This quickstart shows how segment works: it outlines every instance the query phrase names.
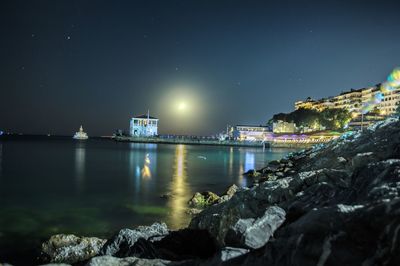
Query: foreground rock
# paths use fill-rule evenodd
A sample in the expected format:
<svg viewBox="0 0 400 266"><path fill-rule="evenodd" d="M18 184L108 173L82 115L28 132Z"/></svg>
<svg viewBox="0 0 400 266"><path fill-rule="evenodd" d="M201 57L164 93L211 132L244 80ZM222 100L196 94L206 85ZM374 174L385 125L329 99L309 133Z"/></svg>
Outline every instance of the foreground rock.
<svg viewBox="0 0 400 266"><path fill-rule="evenodd" d="M159 240L166 236L169 232L166 223L155 223L150 226L140 226L136 229L133 230L129 229L122 229L115 235L105 243L100 253L102 255L110 255L118 257L126 257L131 255L130 249L132 248L139 239Z"/></svg>
<svg viewBox="0 0 400 266"><path fill-rule="evenodd" d="M151 241L143 239L139 239L134 246L130 248L128 256L132 256L150 259L159 258L172 261L178 261L204 259L211 257L217 252L217 247L214 238L205 230L181 229L183 230L173 231L167 236L158 241Z"/></svg>
<svg viewBox="0 0 400 266"><path fill-rule="evenodd" d="M254 218L240 219L228 230L227 235L225 241L227 245L240 247L252 249L256 249L261 247L265 245L278 227L284 222L285 218L285 211L279 207L273 206L272 207L268 207L263 216L259 218L255 219Z"/></svg>
<svg viewBox="0 0 400 266"><path fill-rule="evenodd" d="M209 191L205 191L207 192L200 192L202 193L197 192L194 194L192 198L188 201L189 206L196 208L204 208L212 205L218 202L220 197L214 193Z"/></svg>
<svg viewBox="0 0 400 266"><path fill-rule="evenodd" d="M219 196L218 195L214 193L209 191L201 192L196 192L193 196L188 202L189 206L193 208L189 209L188 213L194 215L194 214L198 214L201 210L212 205L227 201L240 189L234 184L229 187L228 187L226 191L223 195Z"/></svg>
<svg viewBox="0 0 400 266"><path fill-rule="evenodd" d="M42 251L49 261L52 262L77 263L76 262L84 261L99 254L100 250L103 246L106 240L101 239L94 237L80 237L73 235L58 234L51 237L49 240L42 244Z"/></svg>
<svg viewBox="0 0 400 266"><path fill-rule="evenodd" d="M397 119L389 119L365 130L361 133L349 134L324 145L319 145L307 150L292 154L281 160L274 162L262 170L266 181L246 190L240 190L229 201L209 207L192 219L190 227L208 230L217 240L220 247L231 243L231 230L241 233L241 240L245 236L244 232L253 227L251 222L261 218L270 206L277 206L286 212L285 222L278 227L274 234L274 241L269 241L262 247L230 260L228 265L400 265L400 239L399 235L400 221L400 124Z"/></svg>
<svg viewBox="0 0 400 266"><path fill-rule="evenodd" d="M164 260L156 259L142 259L135 257L130 257L120 258L109 256L100 256L98 257L93 258L85 265L88 266L128 266L136 265L145 266L165 266L170 265L168 266L181 265L189 265L184 262L173 262Z"/></svg>

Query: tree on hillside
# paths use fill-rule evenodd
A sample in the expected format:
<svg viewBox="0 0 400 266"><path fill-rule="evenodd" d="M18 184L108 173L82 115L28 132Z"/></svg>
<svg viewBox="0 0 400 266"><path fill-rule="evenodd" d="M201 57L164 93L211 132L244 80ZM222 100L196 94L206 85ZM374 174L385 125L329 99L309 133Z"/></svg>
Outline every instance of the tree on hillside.
<svg viewBox="0 0 400 266"><path fill-rule="evenodd" d="M351 118L351 114L348 110L344 109L325 109L320 113L321 119L321 125L322 125L328 129L335 130L341 130L350 122Z"/></svg>
<svg viewBox="0 0 400 266"><path fill-rule="evenodd" d="M351 113L344 109L326 109L321 112L317 111L317 110L301 108L290 113L283 113L275 114L269 122L275 122L281 120L287 122L294 122L299 127L307 127L316 129L322 126L328 129L335 130L341 130L350 122L351 118Z"/></svg>

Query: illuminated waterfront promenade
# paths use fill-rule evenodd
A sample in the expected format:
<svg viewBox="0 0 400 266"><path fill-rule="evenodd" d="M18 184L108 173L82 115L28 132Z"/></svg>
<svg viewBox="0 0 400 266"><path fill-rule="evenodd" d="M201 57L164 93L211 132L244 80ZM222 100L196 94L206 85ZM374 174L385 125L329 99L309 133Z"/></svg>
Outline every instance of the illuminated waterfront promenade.
<svg viewBox="0 0 400 266"><path fill-rule="evenodd" d="M263 141L248 141L226 140L221 140L209 138L174 137L167 138L155 137L130 137L120 136L114 137L116 141L126 142L149 143L179 144L206 145L233 146L263 147L308 147L315 144L326 143L340 136L340 133L327 133L314 134L275 134L268 137Z"/></svg>

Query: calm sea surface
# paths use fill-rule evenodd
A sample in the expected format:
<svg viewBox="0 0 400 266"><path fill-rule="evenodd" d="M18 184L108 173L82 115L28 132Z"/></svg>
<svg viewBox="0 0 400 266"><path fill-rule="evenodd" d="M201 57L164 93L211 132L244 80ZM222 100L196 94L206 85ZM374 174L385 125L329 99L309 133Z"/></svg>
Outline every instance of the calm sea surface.
<svg viewBox="0 0 400 266"><path fill-rule="evenodd" d="M171 228L176 229L187 225L190 219L186 212L187 202L196 191L209 190L220 194L233 183L243 187L252 183L241 174L248 170L260 168L268 161L279 158L294 150L284 149L269 149L210 146L126 143L119 143L109 140L94 139L85 141L76 141L68 139L60 140L22 140L0 141L0 261L38 246L41 241L55 233L72 233L80 235L107 237L120 228L148 224L157 221L163 221Z"/></svg>

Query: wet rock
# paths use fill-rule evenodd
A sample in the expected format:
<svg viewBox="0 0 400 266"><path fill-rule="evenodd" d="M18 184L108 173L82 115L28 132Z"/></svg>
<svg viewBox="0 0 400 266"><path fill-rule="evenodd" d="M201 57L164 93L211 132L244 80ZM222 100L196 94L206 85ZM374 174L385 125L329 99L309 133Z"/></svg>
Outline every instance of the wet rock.
<svg viewBox="0 0 400 266"><path fill-rule="evenodd" d="M134 256L135 257L150 259L158 258L173 261L177 261L199 259L206 259L212 257L217 251L217 247L214 238L205 230L182 229L177 231L171 231L170 234L159 240L155 241L147 240L143 238L139 238L129 249L125 254L125 256L130 257Z"/></svg>
<svg viewBox="0 0 400 266"><path fill-rule="evenodd" d="M58 234L58 235L51 236L49 240L42 244L42 253L52 262L74 263L86 260L99 254L100 250L103 246L107 240L100 239L95 237L80 237L73 235Z"/></svg>
<svg viewBox="0 0 400 266"><path fill-rule="evenodd" d="M241 248L229 247L224 247L214 255L211 259L204 261L201 262L201 265L220 265L224 263L226 264L230 264L230 261L235 258L239 257L248 253L251 250Z"/></svg>
<svg viewBox="0 0 400 266"><path fill-rule="evenodd" d="M143 259L135 257L130 257L120 258L109 256L100 256L98 257L93 258L85 265L88 266L127 266L137 265L144 266L149 266L180 265L184 265L184 263L165 261L167 260L155 259Z"/></svg>
<svg viewBox="0 0 400 266"><path fill-rule="evenodd" d="M200 192L202 193L196 192L193 196L189 201L188 204L193 207L198 208L202 208L210 206L219 202L219 196L212 192L208 191L204 192Z"/></svg>
<svg viewBox="0 0 400 266"><path fill-rule="evenodd" d="M191 208L188 209L184 212L190 215L195 215L199 214L202 210L203 209Z"/></svg>
<svg viewBox="0 0 400 266"><path fill-rule="evenodd" d="M229 196L229 198L233 196L237 191L239 189L238 186L237 186L234 184L230 186L224 194L225 195Z"/></svg>
<svg viewBox="0 0 400 266"><path fill-rule="evenodd" d="M355 169L362 167L372 162L377 161L377 155L372 152L366 152L364 153L359 153L354 156L352 160L352 167Z"/></svg>
<svg viewBox="0 0 400 266"><path fill-rule="evenodd" d="M244 175L251 178L255 178L261 175L260 172L259 172L254 169L252 169L242 174Z"/></svg>
<svg viewBox="0 0 400 266"><path fill-rule="evenodd" d="M276 176L279 178L279 177L283 177L284 175L284 173L280 172L276 172L275 175Z"/></svg>
<svg viewBox="0 0 400 266"><path fill-rule="evenodd" d="M39 266L71 266L71 264L59 263L50 263L46 264L42 264ZM1 263L0 265L1 266Z"/></svg>
<svg viewBox="0 0 400 266"><path fill-rule="evenodd" d="M219 198L218 203L221 203L227 201L238 191L239 187L238 187L234 184L229 187L228 188L226 192Z"/></svg>
<svg viewBox="0 0 400 266"><path fill-rule="evenodd" d="M275 206L267 207L267 209L262 217L256 219L252 218L243 219L239 219L228 231L224 242L228 245L236 247L241 247L251 249L256 249L261 247L265 245L278 227L285 221L285 211L279 207Z"/></svg>
<svg viewBox="0 0 400 266"><path fill-rule="evenodd" d="M120 257L124 257L129 256L129 252L130 248L134 245L139 238L155 240L158 240L166 236L169 232L167 227L165 223L155 223L150 226L140 226L134 230L128 229L122 229L115 235L105 243L100 253L102 255L110 255Z"/></svg>
<svg viewBox="0 0 400 266"><path fill-rule="evenodd" d="M164 238L159 241L153 243L154 246L161 256L158 257L174 261L194 259L205 259L213 256L217 251L217 247L216 242L212 235L206 230L181 229L183 230L174 231Z"/></svg>

